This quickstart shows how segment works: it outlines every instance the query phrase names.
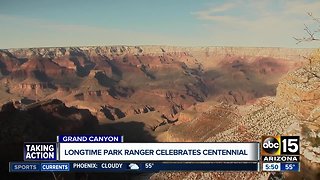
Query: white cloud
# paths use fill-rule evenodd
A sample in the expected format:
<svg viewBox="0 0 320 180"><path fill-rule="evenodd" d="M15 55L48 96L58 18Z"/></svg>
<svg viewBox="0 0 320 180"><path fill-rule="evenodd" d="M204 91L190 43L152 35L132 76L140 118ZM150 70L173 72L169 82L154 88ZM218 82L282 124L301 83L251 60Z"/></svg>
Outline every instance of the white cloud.
<svg viewBox="0 0 320 180"><path fill-rule="evenodd" d="M216 6L210 7L206 9L196 12L192 12L191 14L196 15L199 19L214 20L219 20L219 16L218 16L214 14L219 13L227 11L233 9L238 4L235 2L233 3L226 3L219 6Z"/></svg>
<svg viewBox="0 0 320 180"><path fill-rule="evenodd" d="M280 46L290 46L290 44L296 44L292 37L293 36L300 35L303 30L303 24L311 22L306 13L307 12L312 12L316 13L320 8L320 1L311 2L295 1L282 1L278 2L272 1L236 1L231 5L226 3L226 4L217 5L192 13L197 18L208 23L206 23L207 30L211 30L214 37L218 39L222 37L237 37L239 38L234 40L243 40L243 43L248 42L255 44L261 44L265 43L266 47L274 44L278 44ZM211 27L207 25L211 21ZM230 39L225 39L225 41L230 41Z"/></svg>
<svg viewBox="0 0 320 180"><path fill-rule="evenodd" d="M299 15L304 14L307 12L311 12L316 13L319 11L320 7L320 1L309 2L301 1L295 0L297 1L285 1L284 6L284 11L283 13L287 15Z"/></svg>

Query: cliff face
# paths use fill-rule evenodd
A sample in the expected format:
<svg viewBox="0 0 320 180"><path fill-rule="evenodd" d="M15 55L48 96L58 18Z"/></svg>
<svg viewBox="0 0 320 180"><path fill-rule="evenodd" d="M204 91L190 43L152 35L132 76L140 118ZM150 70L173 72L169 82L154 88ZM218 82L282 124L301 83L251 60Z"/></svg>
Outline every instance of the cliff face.
<svg viewBox="0 0 320 180"><path fill-rule="evenodd" d="M274 95L276 86L280 77L291 69L299 68L303 61L302 56L307 56L313 49L258 48L220 47L191 47L151 46L114 46L110 47L75 47L15 49L0 50L0 82L3 88L0 88L0 93L12 98L27 97L37 101L46 98L58 98L70 105L78 105L89 110L93 113L99 114L100 119L116 119L136 114L144 113L143 107L153 107L155 111L163 113L167 118L176 119L180 111L186 109L193 104L206 101L208 99L237 104L244 104L262 96ZM124 112L122 116L115 114L114 110L107 110L103 107L111 107Z"/></svg>
<svg viewBox="0 0 320 180"><path fill-rule="evenodd" d="M300 68L292 71L286 75L280 80L275 97L266 97L260 98L253 103L241 106L208 103L206 109L202 109L194 107L180 113L184 122L175 126L171 127L164 133L159 136L160 141L197 141L218 142L241 141L260 141L262 135L296 135L300 136L301 153L302 163L301 172L299 175L287 173L283 174L287 177L297 179L319 179L320 171L320 105L320 51L316 51L309 58L309 62ZM214 173L187 173L183 174L175 173L160 173L153 176L154 180L160 177L178 176L179 178L192 179L191 177L206 178L204 177L219 178L222 174ZM241 178L246 178L250 177L256 179L267 178L269 174L253 173L241 174ZM231 173L229 174L223 174L224 178L239 177L239 174ZM233 125L228 127L231 123Z"/></svg>
<svg viewBox="0 0 320 180"><path fill-rule="evenodd" d="M306 65L299 69L290 73L281 80L277 89L276 104L280 107L285 107L293 114L300 119L300 128L297 129L301 138L301 146L302 148L301 153L303 156L303 163L305 166L305 171L309 171L309 177L315 177L319 178L320 173L320 102L320 52L318 49L309 59L309 61Z"/></svg>
<svg viewBox="0 0 320 180"><path fill-rule="evenodd" d="M277 102L279 105L286 106L293 112L298 114L300 116L309 121L313 121L318 119L315 117L313 118L309 116L317 112L317 109L319 109L320 103L320 55L319 57L320 52L319 51L315 53L317 54L310 57L309 62L305 66L298 70L290 73L281 80L277 89Z"/></svg>
<svg viewBox="0 0 320 180"><path fill-rule="evenodd" d="M107 46L93 47L88 47L72 47L50 48L38 48L16 49L8 49L8 51L18 57L23 57L38 56L55 58L56 57L60 57L77 54L86 54L90 56L103 55L119 55L130 54L137 55L141 54L160 55L166 53L170 53L182 56L183 55L200 53L198 54L204 54L208 56L213 55L226 55L249 56L272 57L276 58L289 59L301 57L310 55L315 49L295 49L285 48L245 47L188 47L166 46Z"/></svg>
<svg viewBox="0 0 320 180"><path fill-rule="evenodd" d="M318 172L319 147L320 131L319 124L320 110L319 76L320 68L319 57L315 56L309 61L304 58L313 53L314 49L258 48L220 47L195 47L145 46L115 46L111 47L82 47L18 49L0 50L0 102L8 102L8 97L18 100L19 104L5 103L0 114L1 123L9 130L1 134L4 139L17 133L23 141L24 136L34 138L46 133L80 132L87 127L95 127L100 122L99 132L121 133L133 138L132 141L207 141L260 141L261 135L276 135L281 134L301 136L302 152L306 169L314 168ZM219 178L223 177L260 179L268 177L268 173L226 174L225 173L160 173L152 176L156 179L173 177L191 179L196 178ZM43 131L39 130L40 135L24 131L31 123ZM318 174L304 173L315 178ZM60 99L52 101L41 101L47 99ZM45 121L37 121L45 116Z"/></svg>
<svg viewBox="0 0 320 180"><path fill-rule="evenodd" d="M56 136L60 134L79 133L92 133L98 127L98 121L88 110L80 109L73 107L66 107L63 102L55 99L52 100L35 102L28 105L22 105L21 102L9 102L3 105L2 106L0 112L0 124L3 130L0 134L1 144L34 141L54 141Z"/></svg>

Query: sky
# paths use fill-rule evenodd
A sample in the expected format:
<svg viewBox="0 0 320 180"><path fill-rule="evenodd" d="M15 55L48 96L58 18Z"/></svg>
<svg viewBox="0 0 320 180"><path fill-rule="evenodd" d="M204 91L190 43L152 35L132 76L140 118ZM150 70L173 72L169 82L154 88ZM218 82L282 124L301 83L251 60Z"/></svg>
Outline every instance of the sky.
<svg viewBox="0 0 320 180"><path fill-rule="evenodd" d="M307 42L297 44L293 37L301 37L306 36L304 29L304 23L313 29L319 27L306 13L311 11L315 17L320 17L320 0L235 0L231 1L213 0L85 0L0 0L0 48L56 47L77 46L134 45L162 45L185 46L234 46L257 47L284 47L297 48L320 47L320 42Z"/></svg>

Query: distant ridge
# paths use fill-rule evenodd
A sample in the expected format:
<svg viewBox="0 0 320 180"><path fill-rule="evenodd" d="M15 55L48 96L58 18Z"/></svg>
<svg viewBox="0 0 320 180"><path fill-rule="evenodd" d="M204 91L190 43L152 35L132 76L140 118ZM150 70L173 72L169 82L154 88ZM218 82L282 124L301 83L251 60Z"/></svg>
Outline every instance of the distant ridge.
<svg viewBox="0 0 320 180"><path fill-rule="evenodd" d="M200 57L204 54L209 55L227 55L248 56L252 56L271 57L287 59L307 57L311 54L317 49L313 48L292 48L270 47L240 47L218 46L191 47L175 46L150 45L134 46L124 46L119 45L115 46L91 46L69 47L50 47L28 48L16 48L0 50L1 51L7 51L17 56L24 57L32 55L45 56L62 56L66 53L75 52L94 53L106 55L116 54L119 55L128 54L128 53L137 55L140 54L150 54L154 55L166 53L191 53L193 56Z"/></svg>

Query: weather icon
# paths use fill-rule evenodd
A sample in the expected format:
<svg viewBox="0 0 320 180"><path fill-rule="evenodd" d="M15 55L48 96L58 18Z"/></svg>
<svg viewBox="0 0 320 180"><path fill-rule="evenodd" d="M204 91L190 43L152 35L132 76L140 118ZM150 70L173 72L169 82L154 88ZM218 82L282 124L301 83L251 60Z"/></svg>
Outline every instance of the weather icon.
<svg viewBox="0 0 320 180"><path fill-rule="evenodd" d="M130 169L133 170L139 170L139 166L138 165L134 163L130 163L129 166Z"/></svg>

